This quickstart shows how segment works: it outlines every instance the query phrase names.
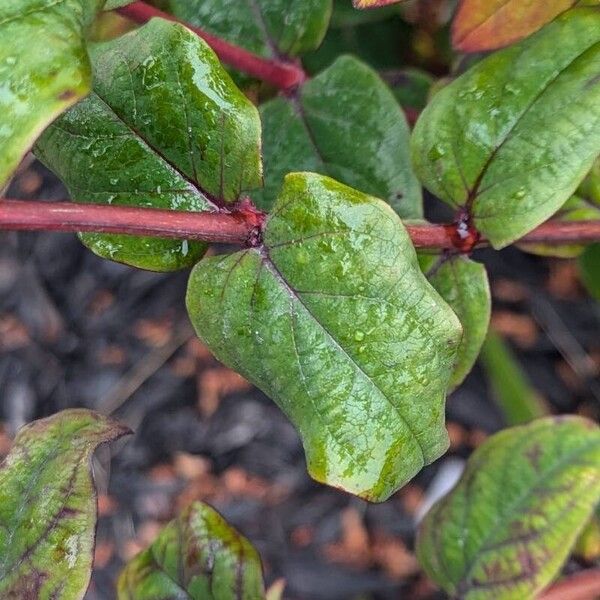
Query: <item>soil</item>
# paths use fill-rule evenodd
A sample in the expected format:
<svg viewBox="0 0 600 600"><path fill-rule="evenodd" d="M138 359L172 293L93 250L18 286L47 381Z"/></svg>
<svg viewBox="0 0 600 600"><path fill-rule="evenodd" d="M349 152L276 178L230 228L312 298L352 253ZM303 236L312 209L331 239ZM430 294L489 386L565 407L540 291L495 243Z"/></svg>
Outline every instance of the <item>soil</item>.
<svg viewBox="0 0 600 600"><path fill-rule="evenodd" d="M255 544L263 559L267 582L286 579L286 600L430 599L446 597L422 575L414 556L415 520L434 483L449 476L487 436L506 425L478 365L462 387L449 397L447 410L452 446L448 454L426 469L385 504L373 505L315 483L306 474L303 450L295 431L271 400L215 361L193 334L183 305L187 273L159 274L140 271L96 258L71 234L2 233L0 249L0 455L7 453L14 432L25 423L69 407L82 406L114 415L134 428L136 435L99 453L95 460L100 514L94 575L87 600L115 599L115 580L123 564L153 539L162 525L193 499L208 501ZM475 255L488 266L494 294L494 326L510 342L528 376L553 413L580 413L599 419L600 307L582 292L574 261L538 258L513 248L501 252L481 251ZM36 162L18 175L7 197L61 199L68 196L57 180Z"/></svg>

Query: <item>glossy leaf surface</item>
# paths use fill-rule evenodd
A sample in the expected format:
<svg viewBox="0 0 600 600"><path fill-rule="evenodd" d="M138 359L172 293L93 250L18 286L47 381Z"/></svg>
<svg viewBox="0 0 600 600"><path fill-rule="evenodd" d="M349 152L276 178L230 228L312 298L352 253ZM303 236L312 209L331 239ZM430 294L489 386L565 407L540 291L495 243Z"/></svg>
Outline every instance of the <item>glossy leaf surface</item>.
<svg viewBox="0 0 600 600"><path fill-rule="evenodd" d="M217 205L235 202L244 190L261 185L260 124L257 110L234 85L210 48L198 37L180 25L156 19L136 31L94 49L95 80L93 94L68 112L49 128L36 147L36 154L65 181L75 201L193 211L217 211ZM101 256L150 270L167 271L194 264L204 251L205 245L185 241L98 234L81 234L83 242Z"/></svg>
<svg viewBox="0 0 600 600"><path fill-rule="evenodd" d="M309 471L315 479L378 502L386 498L447 449L448 440L444 424L444 398L462 333L458 319L420 272L413 246L399 218L385 203L317 174L299 173L287 175L283 190L267 222L263 246L227 256L204 259L192 271L187 300L189 314L198 334L220 360L241 373L275 400L300 431L305 447Z"/></svg>
<svg viewBox="0 0 600 600"><path fill-rule="evenodd" d="M23 598L71 600L83 598L90 578L95 540L96 509L96 494L90 470L91 455L98 445L114 440L130 432L127 427L87 410L74 409L61 412L46 419L34 422L20 430L10 453L0 468L0 598Z"/></svg>
<svg viewBox="0 0 600 600"><path fill-rule="evenodd" d="M574 5L577 0L546 0L542 2L538 0L462 0L453 22L452 40L455 48L465 52L478 52L496 49L513 43L535 32L558 15Z"/></svg>
<svg viewBox="0 0 600 600"><path fill-rule="evenodd" d="M451 595L466 600L530 600L556 576L600 498L600 431L594 423L579 417L548 417L498 433L478 448L470 458L465 471L456 487L433 507L421 525L417 546L418 557L429 575Z"/></svg>
<svg viewBox="0 0 600 600"><path fill-rule="evenodd" d="M91 70L84 40L84 33L95 13L102 5L102 0L64 0L60 2L48 0L21 0L17 2L5 1L0 4L0 191L45 127L62 112L89 93L91 84Z"/></svg>
<svg viewBox="0 0 600 600"><path fill-rule="evenodd" d="M505 246L527 233L555 213L575 191L591 167L600 150L600 9L582 8L569 11L523 42L498 52L478 63L452 83L437 93L418 121L413 136L413 156L417 173L428 189L454 207L468 207L478 229L486 235L497 248Z"/></svg>
<svg viewBox="0 0 600 600"><path fill-rule="evenodd" d="M295 98L275 98L261 107L264 135L264 148L263 153L265 176L264 193L252 194L260 206L267 209L271 207L281 187L285 175L291 171L312 171L327 175L368 194L387 200L403 218L419 218L422 214L421 187L412 169L409 148L410 132L402 110L389 89L375 72L365 64L348 55L340 58L330 67L301 87Z"/></svg>
<svg viewBox="0 0 600 600"><path fill-rule="evenodd" d="M259 556L248 540L231 527L219 513L209 506L196 501L165 527L151 546L136 557L125 567L118 581L118 600L156 600L160 599L203 600L263 600L265 596L262 579L262 569Z"/></svg>
<svg viewBox="0 0 600 600"><path fill-rule="evenodd" d="M332 0L254 0L250 1L228 0L162 0L156 3L172 14L188 23L202 27L203 29L262 56L273 58L283 55L296 56L317 48L321 42L327 30L332 8Z"/></svg>
<svg viewBox="0 0 600 600"><path fill-rule="evenodd" d="M459 347L455 369L450 383L451 387L457 387L465 378L471 370L477 359L488 330L491 313L491 296L487 274L484 265L460 256L456 256L447 260L438 268L434 268L434 272L429 278L431 283L444 299L452 308L461 322L463 329L463 337Z"/></svg>

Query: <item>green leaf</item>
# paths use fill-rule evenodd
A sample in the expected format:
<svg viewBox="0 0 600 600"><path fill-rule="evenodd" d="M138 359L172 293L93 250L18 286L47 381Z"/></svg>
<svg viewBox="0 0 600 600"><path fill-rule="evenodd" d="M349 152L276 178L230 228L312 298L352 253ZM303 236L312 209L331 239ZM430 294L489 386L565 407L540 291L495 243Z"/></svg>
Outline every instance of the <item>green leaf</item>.
<svg viewBox="0 0 600 600"><path fill-rule="evenodd" d="M596 160L592 169L579 187L575 195L570 198L553 217L554 220L569 222L600 220L600 160ZM581 255L587 247L583 244L548 245L542 244L520 244L519 247L526 252L543 256L551 256L563 258L572 258Z"/></svg>
<svg viewBox="0 0 600 600"><path fill-rule="evenodd" d="M600 301L600 243L589 245L579 259L579 268L582 281L591 296Z"/></svg>
<svg viewBox="0 0 600 600"><path fill-rule="evenodd" d="M271 207L281 186L284 176L291 171L313 171L330 176L361 191L386 200L405 218L419 218L422 214L421 187L412 170L409 153L409 130L403 112L389 89L372 69L355 58L345 56L338 59L333 65L301 87L296 96L288 98L279 97L261 106L261 115L264 127L264 147L263 154L265 174L264 193L252 194L258 205L266 209Z"/></svg>
<svg viewBox="0 0 600 600"><path fill-rule="evenodd" d="M439 267L434 269L429 281L456 313L463 327L463 337L458 350L457 362L450 383L451 388L457 387L465 378L471 370L476 361L486 336L489 325L491 313L491 296L487 274L485 266L461 256L455 256L443 262Z"/></svg>
<svg viewBox="0 0 600 600"><path fill-rule="evenodd" d="M589 563L600 559L600 507L597 507L591 519L581 533L574 548L574 554Z"/></svg>
<svg viewBox="0 0 600 600"><path fill-rule="evenodd" d="M10 453L0 468L0 597L20 599L26 598L71 600L83 598L90 579L95 539L96 512L96 493L90 470L91 455L98 446L132 432L126 427L88 410L72 409L32 423L20 430Z"/></svg>
<svg viewBox="0 0 600 600"><path fill-rule="evenodd" d="M556 576L600 498L600 431L594 423L579 417L547 417L526 425L506 430L493 436L474 452L461 479L454 489L430 510L420 528L417 544L417 555L426 572L452 596L467 600L531 600Z"/></svg>
<svg viewBox="0 0 600 600"><path fill-rule="evenodd" d="M278 58L282 55L297 56L317 48L320 44L327 30L332 9L332 0L252 0L252 2L235 0L158 0L154 2L165 10L187 23L202 27L204 30L265 57Z"/></svg>
<svg viewBox="0 0 600 600"><path fill-rule="evenodd" d="M425 71L414 68L404 68L384 73L385 80L388 82L397 100L405 110L410 109L416 112L424 109L427 104L430 91L434 83L434 79Z"/></svg>
<svg viewBox="0 0 600 600"><path fill-rule="evenodd" d="M104 10L113 10L115 9L132 3L135 0L106 0L106 2L104 6Z"/></svg>
<svg viewBox="0 0 600 600"><path fill-rule="evenodd" d="M420 272L413 246L398 216L383 202L363 194L326 177L309 173L288 174L280 197L266 223L263 245L231 255L204 259L193 269L187 295L188 312L199 336L222 362L238 371L273 398L300 431L306 451L309 473L316 479L375 501L382 501L447 449L448 440L444 425L444 400L462 331L458 319Z"/></svg>
<svg viewBox="0 0 600 600"><path fill-rule="evenodd" d="M540 396L533 387L510 348L496 332L490 330L481 350L480 360L495 398L505 417L509 426L527 423L535 419L546 415L547 411Z"/></svg>
<svg viewBox="0 0 600 600"><path fill-rule="evenodd" d="M547 0L543 3L535 2L524 2L520 0L462 0L453 23L453 45L458 49L465 52L476 52L487 51L511 44L535 32L562 12L573 6L577 0Z"/></svg>
<svg viewBox="0 0 600 600"><path fill-rule="evenodd" d="M132 560L122 572L118 582L118 600L153 600L164 599L217 600L265 600L260 558L250 542L229 525L221 515L209 506L200 502L194 502L181 515L166 526L152 545Z"/></svg>
<svg viewBox="0 0 600 600"><path fill-rule="evenodd" d="M4 187L9 178L45 127L64 111L89 93L91 82L91 71L84 40L84 33L95 13L102 5L102 0L20 0L3 2L0 7L0 190Z"/></svg>
<svg viewBox="0 0 600 600"><path fill-rule="evenodd" d="M94 91L90 97L72 109L48 129L36 147L36 154L65 182L75 201L195 211L216 211L221 204L236 202L244 190L261 185L260 124L257 110L235 86L210 48L197 36L182 26L155 18L143 27L118 39L96 47L93 54L95 74ZM172 270L194 264L206 249L204 244L117 235L81 234L81 240L98 255L142 268L160 271Z"/></svg>
<svg viewBox="0 0 600 600"><path fill-rule="evenodd" d="M418 121L413 136L413 158L418 175L429 190L456 208L465 206L473 216L476 227L491 240L494 247L501 248L521 237L555 213L575 191L600 152L600 9L582 8L569 11L529 38L481 61L452 83L437 93Z"/></svg>

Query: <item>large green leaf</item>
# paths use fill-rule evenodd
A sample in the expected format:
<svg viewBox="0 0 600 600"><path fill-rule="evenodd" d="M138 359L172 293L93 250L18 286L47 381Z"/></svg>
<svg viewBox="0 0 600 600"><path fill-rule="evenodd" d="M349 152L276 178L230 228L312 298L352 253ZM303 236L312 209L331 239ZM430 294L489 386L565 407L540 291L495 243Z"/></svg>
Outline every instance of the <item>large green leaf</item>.
<svg viewBox="0 0 600 600"><path fill-rule="evenodd" d="M287 175L284 188L266 224L263 245L224 257L205 258L193 270L187 296L188 311L199 336L224 363L237 370L273 398L299 429L306 451L309 471L314 478L375 501L383 500L446 450L448 441L444 423L444 399L461 335L461 326L456 316L420 272L413 246L398 216L383 202L363 194L326 177L305 172Z"/></svg>
<svg viewBox="0 0 600 600"><path fill-rule="evenodd" d="M313 171L330 176L361 191L386 200L405 218L419 218L422 214L421 187L412 170L409 152L409 129L402 111L390 90L370 67L350 56L340 58L330 67L301 87L296 97L277 98L260 107L264 128L264 158L265 180L264 193L252 194L259 205L267 209L271 207L281 186L284 176L291 171Z"/></svg>
<svg viewBox="0 0 600 600"><path fill-rule="evenodd" d="M434 267L433 271L429 278L430 282L452 308L461 322L463 329L463 338L459 347L456 366L450 383L451 387L457 387L465 378L471 370L476 361L487 333L491 314L491 296L486 269L483 265L461 256L455 256L443 262L438 268Z"/></svg>
<svg viewBox="0 0 600 600"><path fill-rule="evenodd" d="M592 169L579 187L575 195L570 198L553 217L554 220L569 222L600 220L600 159L596 159ZM576 257L583 253L586 248L586 244L566 244L562 245L552 244L523 244L519 246L527 252L543 256L552 256L564 258L571 258Z"/></svg>
<svg viewBox="0 0 600 600"><path fill-rule="evenodd" d="M0 190L46 126L61 113L90 92L91 70L83 36L96 11L102 6L104 0L29 0L5 1L0 4Z"/></svg>
<svg viewBox="0 0 600 600"><path fill-rule="evenodd" d="M321 42L327 30L332 9L332 0L164 0L153 0L156 4L187 23L199 26L203 29L262 56L276 59L282 55L296 56L317 48Z"/></svg>
<svg viewBox="0 0 600 600"><path fill-rule="evenodd" d="M12 450L0 468L0 597L9 599L72 600L83 598L90 578L95 540L96 508L95 488L90 471L91 455L98 445L114 440L130 432L127 427L87 410L72 409L62 412L24 427L17 435Z"/></svg>
<svg viewBox="0 0 600 600"><path fill-rule="evenodd" d="M151 546L136 557L125 567L118 581L118 600L156 600L161 599L186 600L261 600L265 598L260 558L251 543L230 526L213 508L196 501L178 517L166 526Z"/></svg>
<svg viewBox="0 0 600 600"><path fill-rule="evenodd" d="M577 417L548 417L495 434L473 454L461 479L454 489L431 509L421 526L417 546L418 556L427 573L452 596L467 600L530 600L556 576L600 498L600 429L590 421Z"/></svg>
<svg viewBox="0 0 600 600"><path fill-rule="evenodd" d="M566 12L536 34L516 45L496 53L477 64L455 81L437 93L417 123L413 137L413 156L417 172L428 189L454 207L466 207L473 216L475 224L498 249L521 237L556 212L574 192L591 167L600 150L600 9L582 8Z"/></svg>
<svg viewBox="0 0 600 600"><path fill-rule="evenodd" d="M90 97L73 108L49 128L36 147L36 154L64 180L75 201L197 211L215 211L219 205L235 202L244 190L261 185L260 124L257 110L234 85L210 48L197 36L182 26L155 18L143 27L116 40L97 46L93 53L95 74L94 91ZM203 244L117 235L81 234L83 242L101 256L151 270L171 270L194 264L206 248Z"/></svg>

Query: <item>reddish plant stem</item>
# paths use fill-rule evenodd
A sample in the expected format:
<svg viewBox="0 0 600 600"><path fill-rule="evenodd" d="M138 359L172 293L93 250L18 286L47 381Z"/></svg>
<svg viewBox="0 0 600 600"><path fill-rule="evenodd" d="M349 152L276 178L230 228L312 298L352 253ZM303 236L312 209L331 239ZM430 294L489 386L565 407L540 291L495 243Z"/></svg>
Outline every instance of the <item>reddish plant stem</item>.
<svg viewBox="0 0 600 600"><path fill-rule="evenodd" d="M0 229L9 230L88 232L109 233L227 243L252 246L259 243L261 226L266 215L251 207L248 202L243 202L231 212L210 213L188 212L116 206L59 202L0 200ZM521 244L542 243L554 245L600 241L600 221L564 222L548 221L519 240ZM472 248L471 244L465 246L457 232L457 225L427 225L408 225L407 229L415 247L423 249L437 249L468 253ZM485 245L486 241L482 238L477 241L478 246Z"/></svg>
<svg viewBox="0 0 600 600"><path fill-rule="evenodd" d="M234 45L197 27L184 22L169 14L143 2L138 1L117 9L120 14L139 24L143 24L154 17L158 17L182 24L202 38L215 52L222 61L232 67L271 84L284 91L293 89L303 83L308 77L300 66L289 62L267 59L256 55L240 47Z"/></svg>
<svg viewBox="0 0 600 600"><path fill-rule="evenodd" d="M545 592L540 595L538 600L594 600L600 597L600 569L591 569L577 573L562 580L552 586Z"/></svg>

